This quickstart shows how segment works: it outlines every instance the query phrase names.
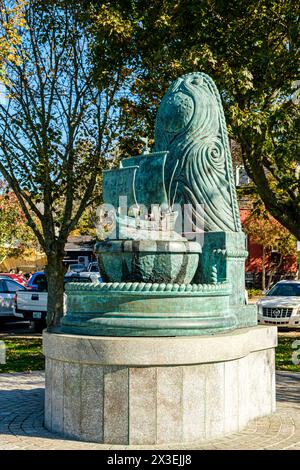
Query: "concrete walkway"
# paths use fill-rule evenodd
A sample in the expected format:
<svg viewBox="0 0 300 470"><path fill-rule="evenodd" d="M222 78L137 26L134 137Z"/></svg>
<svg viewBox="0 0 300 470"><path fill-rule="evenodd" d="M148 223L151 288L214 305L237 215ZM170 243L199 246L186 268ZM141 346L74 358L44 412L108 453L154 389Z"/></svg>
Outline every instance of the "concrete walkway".
<svg viewBox="0 0 300 470"><path fill-rule="evenodd" d="M65 440L58 436L47 431L43 426L44 375L41 371L30 374L0 374L0 450L22 449L43 450L61 449L65 450L94 449L104 450L147 449L176 449L180 450L205 449L225 449L229 450L242 449L263 449L300 450L300 373L277 372L277 412L271 416L255 420L249 424L243 432L232 434L228 437L204 443L196 443L187 445L177 444L165 446L122 446L104 445L92 443L83 443L71 440Z"/></svg>

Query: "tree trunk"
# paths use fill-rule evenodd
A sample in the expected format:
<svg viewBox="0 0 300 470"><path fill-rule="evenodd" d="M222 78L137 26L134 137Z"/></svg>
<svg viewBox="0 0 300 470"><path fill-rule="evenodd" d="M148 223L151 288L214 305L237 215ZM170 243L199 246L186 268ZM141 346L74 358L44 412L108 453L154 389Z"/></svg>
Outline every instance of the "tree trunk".
<svg viewBox="0 0 300 470"><path fill-rule="evenodd" d="M60 325L60 319L63 314L64 288L64 280L65 268L63 264L63 254L57 253L53 254L47 256L47 265L45 269L45 273L47 277L48 289L47 316L47 325L48 329L54 328Z"/></svg>
<svg viewBox="0 0 300 470"><path fill-rule="evenodd" d="M265 291L266 289L266 277L265 260L265 248L263 245L262 250L263 248L262 255L262 290Z"/></svg>
<svg viewBox="0 0 300 470"><path fill-rule="evenodd" d="M278 261L277 265L273 265L270 271L269 272L269 276L267 290L269 290L270 289L274 274L278 271L282 264L283 260L283 255L280 254L279 263Z"/></svg>

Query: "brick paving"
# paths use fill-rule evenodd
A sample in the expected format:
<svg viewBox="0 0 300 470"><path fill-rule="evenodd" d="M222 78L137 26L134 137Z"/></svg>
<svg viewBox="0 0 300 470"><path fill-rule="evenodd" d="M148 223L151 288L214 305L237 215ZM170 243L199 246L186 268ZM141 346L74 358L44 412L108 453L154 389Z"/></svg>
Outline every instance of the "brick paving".
<svg viewBox="0 0 300 470"><path fill-rule="evenodd" d="M241 432L219 439L202 443L195 443L186 445L176 444L165 446L128 446L106 445L91 443L85 443L67 439L63 439L58 435L48 432L43 426L44 372L35 372L30 374L21 373L11 374L0 374L0 450L50 450L54 449L65 450L86 450L97 449L101 450L150 449L176 449L180 450L205 449L209 450L222 449L232 450L241 449L261 449L300 450L300 373L282 372L277 372L277 412L270 416L254 420Z"/></svg>

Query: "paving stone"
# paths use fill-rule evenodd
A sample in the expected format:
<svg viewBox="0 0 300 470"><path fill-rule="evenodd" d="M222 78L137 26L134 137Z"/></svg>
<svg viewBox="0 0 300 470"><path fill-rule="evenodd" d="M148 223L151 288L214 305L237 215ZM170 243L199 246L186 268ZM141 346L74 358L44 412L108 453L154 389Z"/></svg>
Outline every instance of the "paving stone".
<svg viewBox="0 0 300 470"><path fill-rule="evenodd" d="M44 415L44 375L41 371L28 374L23 373L9 374L0 374L0 450L52 450L56 449L67 450L79 449L94 450L134 450L150 449L155 450L156 446L131 446L104 444L97 444L93 442L81 442L69 439L64 439L57 434L51 433L43 427ZM300 450L300 404L299 400L300 392L300 373L277 372L277 390L278 394L277 411L273 414L255 420L248 424L243 431L203 443L165 445L157 448L166 450L170 449L187 450L197 449L201 450L216 449L236 450L241 449Z"/></svg>

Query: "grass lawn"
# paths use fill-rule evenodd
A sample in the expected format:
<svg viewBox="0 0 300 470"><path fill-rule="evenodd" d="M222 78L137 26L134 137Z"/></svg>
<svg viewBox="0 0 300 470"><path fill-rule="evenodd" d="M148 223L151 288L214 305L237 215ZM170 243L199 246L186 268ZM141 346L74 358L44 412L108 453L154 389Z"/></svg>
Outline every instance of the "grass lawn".
<svg viewBox="0 0 300 470"><path fill-rule="evenodd" d="M11 372L28 372L36 370L44 370L44 357L42 353L42 338L26 337L10 337L0 338L5 343L6 349L6 364L0 364L0 372L4 373ZM276 350L276 369L279 370L296 371L300 372L300 364L296 365L292 363L292 355L296 353L297 349L299 350L298 358L300 362L300 338L278 336L278 346ZM299 341L297 348L292 348L292 345L295 341Z"/></svg>
<svg viewBox="0 0 300 470"><path fill-rule="evenodd" d="M278 346L276 349L276 370L282 370L300 372L300 338L294 337L290 337L278 336ZM292 363L292 358L294 352L294 356L297 356L299 363L298 365ZM293 348L292 346L295 341L295 347Z"/></svg>
<svg viewBox="0 0 300 470"><path fill-rule="evenodd" d="M42 338L13 337L2 337L1 340L5 343L6 353L6 364L0 364L0 373L17 372L29 372L37 370L44 370L44 363L45 365L44 357L42 353Z"/></svg>

